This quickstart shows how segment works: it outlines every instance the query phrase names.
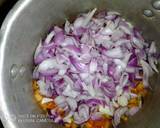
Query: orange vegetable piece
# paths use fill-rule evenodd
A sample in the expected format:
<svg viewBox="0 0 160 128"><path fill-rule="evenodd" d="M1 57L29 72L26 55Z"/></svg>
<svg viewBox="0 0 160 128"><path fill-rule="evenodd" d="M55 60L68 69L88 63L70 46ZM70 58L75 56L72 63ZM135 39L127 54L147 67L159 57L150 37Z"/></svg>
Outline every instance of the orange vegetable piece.
<svg viewBox="0 0 160 128"><path fill-rule="evenodd" d="M86 128L92 128L93 124L93 122L94 121L90 120L88 121L87 121L86 125L85 123Z"/></svg>
<svg viewBox="0 0 160 128"><path fill-rule="evenodd" d="M136 86L137 91L143 91L144 89L144 87L143 82L140 82L137 86L137 88Z"/></svg>
<svg viewBox="0 0 160 128"><path fill-rule="evenodd" d="M33 90L35 91L39 89L37 82L38 81L33 80L32 83Z"/></svg>
<svg viewBox="0 0 160 128"><path fill-rule="evenodd" d="M65 128L70 128L70 124L65 124Z"/></svg>
<svg viewBox="0 0 160 128"><path fill-rule="evenodd" d="M41 104L41 107L46 110L47 109L53 109L57 107L55 103L52 101L53 102L44 103L46 104Z"/></svg>
<svg viewBox="0 0 160 128"><path fill-rule="evenodd" d="M35 98L37 102L41 102L43 98L42 94L41 96L39 90L36 90L34 93Z"/></svg>
<svg viewBox="0 0 160 128"><path fill-rule="evenodd" d="M69 123L71 124L65 124L65 128L77 128L79 126L74 123Z"/></svg>
<svg viewBox="0 0 160 128"><path fill-rule="evenodd" d="M144 86L142 81L138 83L136 87L131 89L131 92L144 97L145 96L147 95L147 91Z"/></svg>
<svg viewBox="0 0 160 128"><path fill-rule="evenodd" d="M143 91L139 92L139 95L143 96L144 98L147 94L148 92L145 88Z"/></svg>
<svg viewBox="0 0 160 128"><path fill-rule="evenodd" d="M111 124L111 120L110 120L106 118L102 118L101 120L94 120L96 121L90 120L85 124L86 128L110 128Z"/></svg>
<svg viewBox="0 0 160 128"><path fill-rule="evenodd" d="M65 115L65 111L63 109L59 108L56 109L58 110L56 110L61 117L64 117Z"/></svg>
<svg viewBox="0 0 160 128"><path fill-rule="evenodd" d="M142 81L139 80L133 80L133 82L137 85Z"/></svg>
<svg viewBox="0 0 160 128"><path fill-rule="evenodd" d="M130 108L139 106L139 99L137 98L132 98L130 101L129 99L128 106Z"/></svg>

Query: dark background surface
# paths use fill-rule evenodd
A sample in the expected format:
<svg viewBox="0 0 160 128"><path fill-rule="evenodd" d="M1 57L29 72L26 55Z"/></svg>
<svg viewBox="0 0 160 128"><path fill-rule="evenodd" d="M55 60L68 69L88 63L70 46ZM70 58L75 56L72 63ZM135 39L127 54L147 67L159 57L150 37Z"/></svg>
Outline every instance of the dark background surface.
<svg viewBox="0 0 160 128"><path fill-rule="evenodd" d="M0 0L0 27L4 19L9 11L18 0ZM1 121L0 122L0 128L3 128Z"/></svg>
<svg viewBox="0 0 160 128"><path fill-rule="evenodd" d="M0 0L0 27L4 19L9 11L18 0Z"/></svg>

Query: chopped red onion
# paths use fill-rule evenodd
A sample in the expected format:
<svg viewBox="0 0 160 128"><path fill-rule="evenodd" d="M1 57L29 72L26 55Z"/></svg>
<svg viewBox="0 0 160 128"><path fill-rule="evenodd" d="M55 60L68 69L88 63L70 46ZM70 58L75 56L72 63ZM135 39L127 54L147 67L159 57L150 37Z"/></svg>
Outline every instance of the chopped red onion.
<svg viewBox="0 0 160 128"><path fill-rule="evenodd" d="M86 72L88 70L88 66L87 65L80 62L73 57L71 55L69 58L72 65L80 72Z"/></svg>
<svg viewBox="0 0 160 128"><path fill-rule="evenodd" d="M67 19L64 27L65 32L68 34L69 34L71 28L70 27L70 23Z"/></svg>
<svg viewBox="0 0 160 128"><path fill-rule="evenodd" d="M157 49L156 51L156 49L155 42L152 42L150 47L149 50L149 54L150 54L148 58L149 63L152 68L158 73L159 72L156 66L156 65L158 62L157 63L157 58L152 57L151 54L156 54Z"/></svg>
<svg viewBox="0 0 160 128"><path fill-rule="evenodd" d="M64 122L71 123L72 119L76 124L82 124L90 119L97 120L107 114L112 117L113 123L115 127L120 123L120 119L124 114L133 115L138 112L141 106L129 109L127 107L129 99L139 96L131 92L130 88L134 88L137 84L133 82L137 80L142 81L145 87L149 87L149 77L154 74L153 70L159 72L156 66L157 62L157 58L152 55L157 54L155 42L152 42L150 46L145 41L139 31L128 22L120 16L120 13L112 11L107 13L104 11L94 16L97 9L95 9L87 13L82 14L71 24L67 19L63 28L56 26L54 28L46 37L42 42L42 39L36 49L34 57L35 68L33 72L33 79L37 80L40 92L44 97L41 103L47 103L51 101L54 101L56 105L65 111L63 119L56 111L56 109L49 110L50 112L50 118L54 120L54 122Z"/></svg>
<svg viewBox="0 0 160 128"><path fill-rule="evenodd" d="M46 37L45 44L49 44L54 36L55 36L55 32L53 31Z"/></svg>
<svg viewBox="0 0 160 128"><path fill-rule="evenodd" d="M119 85L120 83L121 88L122 87L126 86L129 78L129 75L128 74L124 72L121 77L120 80Z"/></svg>
<svg viewBox="0 0 160 128"><path fill-rule="evenodd" d="M102 118L103 114L104 113L98 112L93 113L91 115L91 119L94 120L100 120Z"/></svg>
<svg viewBox="0 0 160 128"><path fill-rule="evenodd" d="M78 112L75 112L74 115L74 119L77 124L81 124L88 120L90 118L89 115L89 107L87 105L83 104L78 107Z"/></svg>
<svg viewBox="0 0 160 128"><path fill-rule="evenodd" d="M122 51L120 47L115 47L117 48L114 48L110 50L106 51L105 55L112 58L122 58L124 54L123 55Z"/></svg>
<svg viewBox="0 0 160 128"><path fill-rule="evenodd" d="M68 103L71 110L74 111L77 109L77 103L75 99L71 98L67 98L66 101Z"/></svg>
<svg viewBox="0 0 160 128"><path fill-rule="evenodd" d="M95 73L93 72L97 71L97 61L94 59L92 59L90 65L89 69L90 73Z"/></svg>
<svg viewBox="0 0 160 128"><path fill-rule="evenodd" d="M145 87L149 86L149 85L148 81L150 76L153 75L153 71L149 64L145 61L143 60L141 60L141 64L143 69L143 82Z"/></svg>
<svg viewBox="0 0 160 128"><path fill-rule="evenodd" d="M121 117L128 111L128 108L127 107L124 107L117 109L114 114L114 118L113 122L116 127L120 122Z"/></svg>
<svg viewBox="0 0 160 128"><path fill-rule="evenodd" d="M34 54L34 60L36 60L37 56L38 56L42 49L42 41L40 41L39 45L38 45Z"/></svg>
<svg viewBox="0 0 160 128"><path fill-rule="evenodd" d="M72 123L72 117L74 113L73 111L70 111L68 115L63 118L63 121L68 123Z"/></svg>
<svg viewBox="0 0 160 128"><path fill-rule="evenodd" d="M132 116L136 114L140 109L140 107L132 107L134 108L130 108L128 112L129 115Z"/></svg>

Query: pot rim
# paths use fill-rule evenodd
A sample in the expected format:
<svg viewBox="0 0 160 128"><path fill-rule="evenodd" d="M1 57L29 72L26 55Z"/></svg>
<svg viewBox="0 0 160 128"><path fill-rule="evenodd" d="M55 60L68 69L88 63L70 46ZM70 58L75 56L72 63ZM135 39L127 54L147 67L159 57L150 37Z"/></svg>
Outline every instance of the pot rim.
<svg viewBox="0 0 160 128"><path fill-rule="evenodd" d="M19 0L13 7L9 12L5 18L0 29L0 104L1 102L0 109L0 116L2 123L5 128L18 128L18 124L16 127L16 123L14 123L12 119L13 117L13 115L12 115L6 100L6 97L7 95L3 87L5 86L3 73L4 71L4 65L5 49L7 41L7 38L9 34L11 29L12 29L12 26L15 21L15 20L20 14L29 4L32 0Z"/></svg>

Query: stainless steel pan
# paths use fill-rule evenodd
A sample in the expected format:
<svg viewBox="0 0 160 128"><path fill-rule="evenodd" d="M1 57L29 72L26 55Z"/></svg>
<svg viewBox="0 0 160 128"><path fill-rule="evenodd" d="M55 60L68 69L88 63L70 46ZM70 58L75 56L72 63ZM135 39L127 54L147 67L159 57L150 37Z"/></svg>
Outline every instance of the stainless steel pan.
<svg viewBox="0 0 160 128"><path fill-rule="evenodd" d="M146 40L152 40L156 41L158 50L160 50L160 11L156 10L160 8L160 2L156 2L148 0L20 0L14 7L10 12L6 18L1 28L0 33L0 101L0 115L3 122L5 128L57 128L61 126L50 123L34 122L34 120L23 120L29 118L34 118L33 115L43 113L34 100L33 95L31 83L32 79L33 55L35 49L41 37L44 37L48 29L55 24L61 25L65 22L65 18L72 19L80 12L85 12L96 7L100 10L114 10L119 12L127 19L142 30ZM150 81L152 89L149 95L145 100L143 109L136 115L130 119L128 123L120 125L120 128L160 128L160 74L155 74Z"/></svg>

